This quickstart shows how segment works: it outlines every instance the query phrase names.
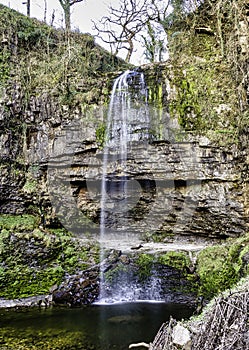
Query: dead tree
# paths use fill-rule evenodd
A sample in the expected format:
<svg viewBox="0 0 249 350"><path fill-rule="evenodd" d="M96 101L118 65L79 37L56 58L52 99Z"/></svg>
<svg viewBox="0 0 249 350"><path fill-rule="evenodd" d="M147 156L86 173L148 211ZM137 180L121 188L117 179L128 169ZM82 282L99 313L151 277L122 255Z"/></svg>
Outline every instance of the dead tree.
<svg viewBox="0 0 249 350"><path fill-rule="evenodd" d="M103 17L98 23L94 22L94 28L97 32L97 36L104 42L109 44L113 55L117 56L120 51L124 49L127 51L126 60L128 63L134 50L134 43L138 34L147 29L149 21L160 21L162 17L162 14L166 13L169 1L164 2L163 10L158 6L159 0L120 0L119 8L115 8L109 5L109 15Z"/></svg>
<svg viewBox="0 0 249 350"><path fill-rule="evenodd" d="M71 28L71 6L77 3L84 1L85 0L59 0L60 4L61 5L63 9L65 22L65 26L66 32L69 32Z"/></svg>

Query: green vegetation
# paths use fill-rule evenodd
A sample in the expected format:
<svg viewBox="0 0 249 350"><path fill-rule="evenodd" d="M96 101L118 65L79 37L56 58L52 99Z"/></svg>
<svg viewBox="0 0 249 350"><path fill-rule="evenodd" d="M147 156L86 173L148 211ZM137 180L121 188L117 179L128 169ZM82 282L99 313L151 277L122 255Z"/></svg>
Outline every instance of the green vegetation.
<svg viewBox="0 0 249 350"><path fill-rule="evenodd" d="M244 33L242 27L235 33L234 28L239 26L238 21L243 25L246 9L246 0L231 0L230 1L212 2L206 1L193 13L182 13L179 19L175 16L173 23L168 23L169 47L173 73L171 71L171 85L176 88L170 102L170 111L172 116L178 117L179 122L185 132L200 135L205 135L212 141L222 144L233 144L238 142L238 133L245 125L249 125L249 120L247 112L248 106L246 95L247 83L245 84L247 73L248 50L244 49L242 37L249 34Z"/></svg>
<svg viewBox="0 0 249 350"><path fill-rule="evenodd" d="M153 265L154 262L155 264L155 258L154 256L150 254L142 253L142 255L141 253L136 261L137 266L138 264L139 274L141 278L144 278L149 277L151 273L151 269Z"/></svg>
<svg viewBox="0 0 249 350"><path fill-rule="evenodd" d="M3 229L5 233L9 231L16 232L30 231L34 229L38 226L39 220L39 218L32 215L22 214L24 215L19 215L1 214L0 216L0 220L1 238L2 240L2 235Z"/></svg>
<svg viewBox="0 0 249 350"><path fill-rule="evenodd" d="M228 142L235 142L238 136L238 123L239 107L236 92L236 84L230 73L230 68L227 64L221 63L216 63L205 62L197 63L187 64L184 72L180 69L175 68L175 78L174 83L177 88L177 98L171 101L170 110L172 115L177 115L180 124L186 131L198 134L204 134L214 141L219 141L219 139L224 139L224 133ZM228 93L227 86L231 86Z"/></svg>
<svg viewBox="0 0 249 350"><path fill-rule="evenodd" d="M174 251L170 251L166 253L159 256L158 261L159 263L173 267L180 270L184 273L185 271L185 274L191 263L189 256L184 252Z"/></svg>
<svg viewBox="0 0 249 350"><path fill-rule="evenodd" d="M191 291L203 296L207 299L211 299L212 297L229 288L231 288L243 277L249 275L249 270L248 266L249 258L249 234L236 239L229 239L220 245L210 246L205 248L198 254L195 269L188 253L183 251L170 251L163 254L153 255L144 253L140 254L136 261L140 277L145 279L150 276L153 266L159 264L171 267L176 269L180 272L183 279L185 278L190 284L186 287L188 292L190 289ZM187 291L183 290L182 291L183 293Z"/></svg>
<svg viewBox="0 0 249 350"><path fill-rule="evenodd" d="M14 266L9 266L9 269L4 268L0 268L0 284L1 286L0 291L1 297L12 299L38 295L45 294L49 292L49 290L52 286L61 282L65 272L60 266L54 267L45 268L41 270L36 268L29 268L25 266L21 265L16 265Z"/></svg>
<svg viewBox="0 0 249 350"><path fill-rule="evenodd" d="M199 294L203 295L209 299L223 291L234 286L239 281L241 277L248 275L249 236L248 234L238 239L230 239L225 244L209 247L202 250L198 256L197 265L197 272L200 279L199 282Z"/></svg>
<svg viewBox="0 0 249 350"><path fill-rule="evenodd" d="M8 80L9 79L10 69L10 64L9 60L10 58L10 54L9 50L4 48L5 49L0 50L0 87L4 86Z"/></svg>
<svg viewBox="0 0 249 350"><path fill-rule="evenodd" d="M59 97L59 102L67 105L74 106L80 103L97 103L100 98L101 90L103 94L102 98L108 98L108 91L105 80L99 79L108 72L117 69L121 66L125 66L123 61L113 57L106 51L97 45L95 45L94 38L88 34L72 33L68 34L61 30L57 30L35 19L30 18L0 4L0 35L3 37L4 45L0 51L0 66L1 70L0 81L3 85L7 86L10 71L15 74L16 79L21 86L27 103L28 103L31 96L38 96L44 92L48 93L51 92L53 96Z"/></svg>
<svg viewBox="0 0 249 350"><path fill-rule="evenodd" d="M59 284L66 273L73 273L88 268L91 264L99 262L99 248L93 243L83 243L79 240L72 238L70 233L63 229L43 230L39 229L39 218L31 215L20 215L16 216L8 215L0 215L0 296L8 298L18 298L48 293L50 288L55 284Z"/></svg>
<svg viewBox="0 0 249 350"><path fill-rule="evenodd" d="M103 123L99 125L96 130L96 139L97 143L101 146L99 147L103 147L105 143L107 138L106 131L106 125L107 124Z"/></svg>
<svg viewBox="0 0 249 350"><path fill-rule="evenodd" d="M200 253L198 257L198 274L200 277L200 293L209 298L230 287L238 281L238 275L235 270L230 258L229 253L228 247L224 246L215 246L207 248Z"/></svg>
<svg viewBox="0 0 249 350"><path fill-rule="evenodd" d="M9 327L2 327L0 334L0 340L1 348L5 350L11 350L15 349L20 350L61 350L86 349L91 349L91 345L87 347L83 332L61 330L54 327L50 329L44 330L37 330L30 328L21 329L16 329Z"/></svg>
<svg viewBox="0 0 249 350"><path fill-rule="evenodd" d="M128 273L130 270L130 266L121 264L117 264L116 267L109 270L104 274L105 280L106 282L111 284L112 282L116 280L119 275L122 275L122 273Z"/></svg>

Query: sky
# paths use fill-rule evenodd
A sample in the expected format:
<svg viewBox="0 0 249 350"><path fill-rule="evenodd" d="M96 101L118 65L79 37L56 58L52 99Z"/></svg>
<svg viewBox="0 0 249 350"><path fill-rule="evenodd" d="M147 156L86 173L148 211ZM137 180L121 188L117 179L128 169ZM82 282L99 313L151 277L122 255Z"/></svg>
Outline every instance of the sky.
<svg viewBox="0 0 249 350"><path fill-rule="evenodd" d="M101 17L108 14L108 6L110 3L115 7L119 2L119 0L85 0L81 2L76 4L71 7L71 15L72 29L79 29L83 33L87 33L94 34L93 28L93 24L91 20L99 21ZM54 26L59 27L63 27L63 11L59 2L59 0L31 0L31 16L39 19L44 21L44 15L45 3L47 3L47 8L46 21L49 25L51 22L52 14L54 10L55 15ZM25 0L0 0L1 4L8 6L20 12L26 14L26 5L24 4ZM138 65L144 63L143 52L142 47L138 44L135 45L136 51L133 55L131 63ZM96 42L98 43L107 49L110 48L101 41L102 40L96 38ZM123 58L126 57L124 53Z"/></svg>

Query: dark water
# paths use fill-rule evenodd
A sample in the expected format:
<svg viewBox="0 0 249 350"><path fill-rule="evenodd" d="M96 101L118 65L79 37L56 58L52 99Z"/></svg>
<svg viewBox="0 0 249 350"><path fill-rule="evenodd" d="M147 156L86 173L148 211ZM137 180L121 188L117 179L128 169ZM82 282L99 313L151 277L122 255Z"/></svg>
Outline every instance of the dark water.
<svg viewBox="0 0 249 350"><path fill-rule="evenodd" d="M191 316L193 310L185 306L177 304L143 302L135 303L136 302L107 305L94 305L76 309L54 308L43 310L30 310L25 312L3 311L0 312L1 320L1 329L5 329L5 337L6 335L6 329L15 331L20 342L24 342L22 338L27 337L25 333L28 329L31 336L33 345L42 341L38 338L44 333L52 335L59 331L65 331L75 335L75 341L77 345L72 349L88 349L117 350L128 349L129 344L143 341L148 342L152 341L161 325L161 324L169 319L170 315L177 319L187 318ZM61 342L61 348L67 349ZM52 345L48 349L53 349ZM78 339L76 342L76 334Z"/></svg>

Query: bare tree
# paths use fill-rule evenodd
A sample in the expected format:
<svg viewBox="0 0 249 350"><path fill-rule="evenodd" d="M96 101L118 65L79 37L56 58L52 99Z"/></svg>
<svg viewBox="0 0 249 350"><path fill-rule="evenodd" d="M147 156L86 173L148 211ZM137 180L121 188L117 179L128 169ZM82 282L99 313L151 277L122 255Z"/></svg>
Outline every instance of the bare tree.
<svg viewBox="0 0 249 350"><path fill-rule="evenodd" d="M30 6L31 8L30 0L26 0L28 1L22 2L22 4L26 4L27 10L27 16L31 17L30 16Z"/></svg>
<svg viewBox="0 0 249 350"><path fill-rule="evenodd" d="M109 5L109 15L102 17L98 23L94 22L94 28L97 32L97 36L104 42L109 44L112 52L116 57L123 48L127 51L126 61L129 61L134 50L134 42L140 37L143 41L147 56L150 61L154 61L158 56L157 60L162 59L162 55L166 40L162 39L163 34L167 38L167 32L173 22L177 19L184 19L186 14L196 9L204 0L120 0L118 9ZM160 30L157 29L159 24Z"/></svg>
<svg viewBox="0 0 249 350"><path fill-rule="evenodd" d="M70 10L72 5L81 2L85 0L59 0L60 4L62 7L64 12L65 26L67 32L69 32L71 28L71 12Z"/></svg>
<svg viewBox="0 0 249 350"><path fill-rule="evenodd" d="M166 16L170 2L170 0L120 0L119 8L115 8L109 5L109 15L102 17L98 23L94 22L94 28L97 32L97 36L104 42L110 44L111 52L116 56L123 49L127 50L126 61L129 62L134 49L134 43L137 39L138 35L151 29L152 25L148 23L152 21L159 23L163 21ZM149 43L153 46L154 39Z"/></svg>

